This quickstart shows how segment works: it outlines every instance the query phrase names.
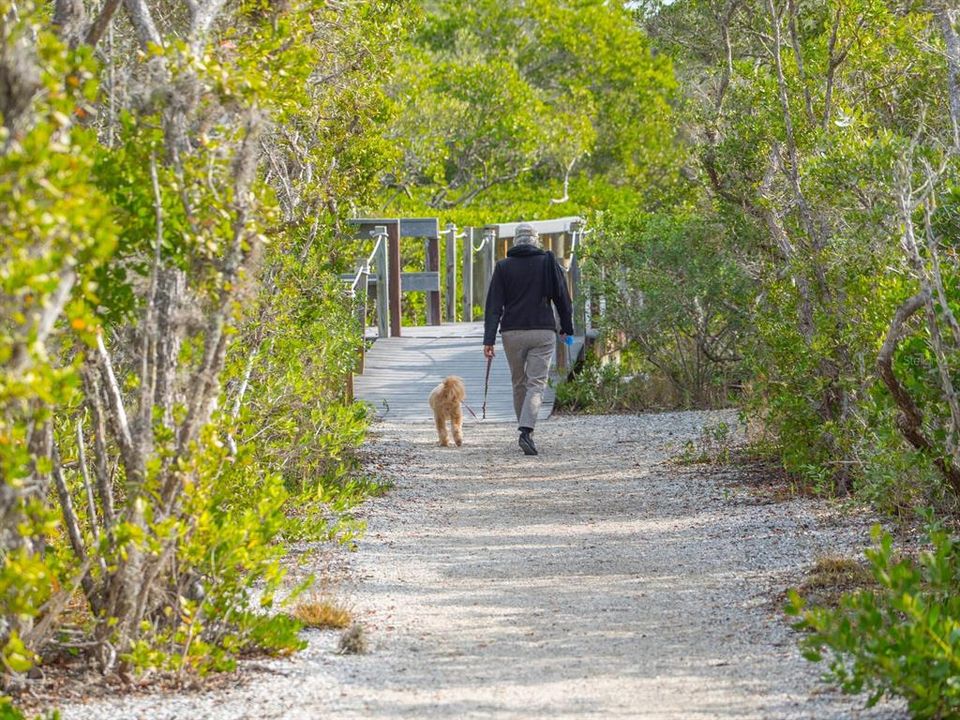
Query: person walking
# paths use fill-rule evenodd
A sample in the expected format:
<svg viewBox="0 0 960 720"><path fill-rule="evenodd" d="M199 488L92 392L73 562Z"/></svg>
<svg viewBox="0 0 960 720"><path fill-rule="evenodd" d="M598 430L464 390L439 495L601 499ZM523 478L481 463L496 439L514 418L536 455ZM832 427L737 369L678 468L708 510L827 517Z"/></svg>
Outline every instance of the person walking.
<svg viewBox="0 0 960 720"><path fill-rule="evenodd" d="M505 354L511 371L514 407L520 431L518 443L525 455L538 455L533 435L556 343L558 316L561 341L572 334L572 304L562 272L553 254L540 249L538 232L531 224L520 223L515 230L514 243L507 256L496 264L488 289L485 308L483 351L489 362L494 357L496 336L499 327Z"/></svg>

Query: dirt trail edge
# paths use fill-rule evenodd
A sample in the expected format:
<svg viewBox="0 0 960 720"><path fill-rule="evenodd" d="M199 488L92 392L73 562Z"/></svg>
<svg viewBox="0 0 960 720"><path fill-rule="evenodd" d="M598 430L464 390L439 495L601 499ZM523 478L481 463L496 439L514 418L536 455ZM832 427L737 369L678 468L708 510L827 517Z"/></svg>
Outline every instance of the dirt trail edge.
<svg viewBox="0 0 960 720"><path fill-rule="evenodd" d="M336 633L309 632L310 648L293 658L258 664L268 668L240 687L190 695L157 694L66 707L64 719L167 718L653 718L693 720L701 718L904 718L896 703L861 711L865 699L844 697L818 681L820 669L799 657L795 635L782 616L780 595L818 555L857 552L868 542L869 519L840 518L825 504L808 500L761 502L719 474L669 462L684 441L698 437L704 424L735 420L732 413L673 413L638 416L556 418L541 424L536 434L541 457L521 456L512 425L468 422L464 448L437 448L431 426L378 424L371 449L395 479L395 489L365 507L369 528L336 591L365 625L372 648L368 655L336 655Z"/></svg>

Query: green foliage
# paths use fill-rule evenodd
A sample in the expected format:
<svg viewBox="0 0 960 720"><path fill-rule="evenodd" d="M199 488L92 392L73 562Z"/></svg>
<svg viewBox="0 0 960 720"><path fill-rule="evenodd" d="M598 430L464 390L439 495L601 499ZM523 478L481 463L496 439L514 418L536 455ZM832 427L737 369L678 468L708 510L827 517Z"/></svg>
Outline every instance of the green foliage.
<svg viewBox="0 0 960 720"><path fill-rule="evenodd" d="M960 598L960 549L955 538L940 530L930 534L930 547L915 560L895 554L891 535L874 528L876 546L866 553L878 589L843 595L838 608L808 607L796 591L791 593L787 612L799 618L796 628L809 632L802 640L805 658L817 663L829 655L829 676L848 693L868 692L870 706L886 695L901 696L907 700L912 716L918 718L954 717L960 710Z"/></svg>
<svg viewBox="0 0 960 720"><path fill-rule="evenodd" d="M856 490L883 509L903 515L926 503L950 512L958 501L942 467L957 460L960 435L950 389L960 365L951 315L960 297L956 257L949 243L960 227L943 32L932 9L875 0L793 2L770 18L768 3L702 0L638 3L562 0L227 4L211 27L196 33L186 12L158 13L152 33L133 17L115 29L108 68L82 40L57 38L46 7L0 0L0 64L8 81L0 105L0 505L0 657L7 680L25 672L54 637L66 601L83 597L79 625L103 670L111 669L110 647L130 669L201 673L232 667L238 655L258 649L280 654L300 647L296 623L278 609L277 597L296 597L281 569L286 540L335 538L350 543L362 529L351 508L380 486L358 475L357 449L367 431L367 410L347 402L346 381L356 362L362 332L339 277L365 249L343 224L354 213L436 215L461 225L576 214L593 220L581 257L594 311L605 296L600 349L623 355L621 366L589 360L576 378L557 388L561 406L589 411L724 405L735 387L777 442L785 467L817 492ZM924 712L952 712L952 619L953 544L938 535L930 562L900 567L880 545L874 566L888 581L872 607L851 599L844 616L808 615L846 660L834 672L849 687L905 693ZM943 293L903 327L892 369L916 405L926 445L904 449L903 406L876 382L875 362L895 309L918 291L918 281L940 283ZM700 441L710 459L726 458L731 433L716 425ZM861 653L873 641L909 650L909 663ZM915 255L904 255L906 227L923 236ZM420 246L404 250L404 265L423 265ZM404 312L420 317L424 298L410 297ZM922 627L944 643L922 645ZM861 623L863 639L851 635L851 616Z"/></svg>
<svg viewBox="0 0 960 720"><path fill-rule="evenodd" d="M634 203L641 197L660 197L671 183L662 168L675 161L670 101L675 87L668 58L652 56L646 40L619 3L540 0L530 3L483 0L468 6L455 2L431 3L391 93L403 107L391 131L403 152L403 168L387 176L388 206L413 213L427 209L453 211L449 218L461 224L485 224L494 212L499 219L585 214L624 194ZM485 209L481 219L469 207Z"/></svg>
<svg viewBox="0 0 960 720"><path fill-rule="evenodd" d="M21 711L13 705L10 698L0 697L0 720L59 720L61 716L58 711L47 712L41 715L35 716L31 719Z"/></svg>
<svg viewBox="0 0 960 720"><path fill-rule="evenodd" d="M880 507L900 513L932 501L946 512L953 506L935 465L955 447L943 377L956 373L956 348L938 355L935 339L913 322L905 329L893 369L922 415L923 448L907 450L899 426L904 411L877 382L876 357L897 308L925 282L941 274L947 306L955 307L957 266L946 242L956 225L951 192L956 180L949 102L950 82L942 48L947 30L937 11L874 0L772 4L684 0L636 4L636 17L648 32L651 46L671 57L681 93L672 122L688 146L679 180L658 209L606 216L589 244L592 278L617 298L605 320L610 336L635 340L647 359L695 397L704 377L742 388L745 407L777 441L783 462L792 475L821 492L859 490ZM691 341L702 299L704 316L720 321L707 335L731 340L728 362L699 362L700 340ZM916 225L922 247L915 256L903 252L906 219ZM931 309L943 337L952 337L945 308ZM920 198L905 216L904 197ZM917 190L927 182L926 202Z"/></svg>
<svg viewBox="0 0 960 720"><path fill-rule="evenodd" d="M0 356L0 512L0 658L4 688L28 670L57 639L68 602L73 633L82 633L99 668L200 674L234 667L237 656L251 652L285 653L300 648L299 624L279 608L304 588L290 586L282 562L290 540L328 538L351 542L364 527L349 512L379 485L358 475L357 447L366 435L366 408L347 402L344 382L356 363L361 333L338 275L351 255L338 230L345 214L372 194L392 153L378 126L389 113L384 94L389 40L405 33L404 2L366 3L343 8L309 1L273 8L251 3L229 8L210 34L192 37L179 14L156 20L165 42L145 44L118 28L109 76L82 41L73 49L52 32L46 8L0 2L0 64L11 83L0 102ZM116 73L130 78L126 87L101 90L99 81ZM2 712L17 713L5 699Z"/></svg>
<svg viewBox="0 0 960 720"><path fill-rule="evenodd" d="M752 284L731 251L731 235L721 222L706 218L699 208L658 213L633 213L625 217L607 213L600 216L584 248L584 273L591 278L591 286L605 297L606 309L601 326L609 335L622 337L621 344L634 348L643 360L644 369L672 386L677 404L684 407L708 407L726 402L726 386L744 377L741 354L749 315L747 311Z"/></svg>
<svg viewBox="0 0 960 720"><path fill-rule="evenodd" d="M99 150L95 133L77 123L77 114L96 92L95 66L88 51L71 51L48 30L42 11L28 3L14 7L0 1L0 52L21 59L10 75L32 88L33 101L17 105L15 96L4 106L0 133L0 234L5 238L0 249L0 477L4 486L0 507L5 521L0 531L0 616L7 619L0 634L0 658L6 673L22 673L33 663L35 649L30 645L31 623L59 584L73 571L74 563L61 564L37 553L38 545L56 533L56 516L43 497L47 486L37 483L37 473L49 465L36 451L54 407L75 397L78 380L74 348L92 340L97 324L92 312L99 291L92 275L108 257L116 241L115 228L92 172Z"/></svg>
<svg viewBox="0 0 960 720"><path fill-rule="evenodd" d="M621 367L614 363L601 364L591 352L582 367L567 380L558 384L556 388L556 409L564 411L601 414L614 412L635 411L642 407L635 382L624 377Z"/></svg>

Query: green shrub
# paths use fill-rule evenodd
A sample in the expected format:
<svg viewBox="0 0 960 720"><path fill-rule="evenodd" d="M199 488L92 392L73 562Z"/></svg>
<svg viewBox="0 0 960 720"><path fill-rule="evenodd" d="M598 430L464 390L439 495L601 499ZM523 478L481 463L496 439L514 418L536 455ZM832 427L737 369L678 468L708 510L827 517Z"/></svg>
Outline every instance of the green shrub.
<svg viewBox="0 0 960 720"><path fill-rule="evenodd" d="M373 487L357 477L356 450L367 428L365 409L345 402L344 379L355 365L360 335L339 275L354 244L336 229L344 216L371 194L381 167L381 51L368 43L372 31L402 37L401 2L333 8L310 1L267 11L244 2L215 10L222 14L197 44L187 40L182 16L163 18L145 39L118 28L116 58L131 83L121 90L97 91L104 69L84 41L58 36L46 3L0 1L0 64L13 81L13 95L0 106L0 452L0 691L21 691L28 669L49 657L72 657L105 673L158 670L197 673L231 668L240 654L253 650L284 653L301 646L298 623L277 609L277 598L298 594L283 578L284 539L335 536L349 542L362 525L345 514ZM327 83L322 67L352 57ZM0 715L14 713L2 699Z"/></svg>
<svg viewBox="0 0 960 720"><path fill-rule="evenodd" d="M931 547L915 560L895 553L891 536L876 527L873 532L875 547L866 553L878 589L844 594L837 608L809 607L796 591L791 591L787 612L800 619L794 627L810 632L801 641L805 657L816 663L830 656L828 677L848 693L869 692L868 707L886 696L905 697L915 718L945 718L960 715L960 543L945 532L935 531L930 534Z"/></svg>
<svg viewBox="0 0 960 720"><path fill-rule="evenodd" d="M620 339L637 370L649 376L648 386L659 382L669 387L669 392L651 393L668 400L670 407L709 407L725 403L728 387L743 380L743 338L749 331L746 309L752 280L735 263L726 229L718 222L709 219L700 208L653 213L603 214L596 219L595 232L584 244L584 273L594 290L602 292L606 299L604 315L597 319L603 330Z"/></svg>
<svg viewBox="0 0 960 720"><path fill-rule="evenodd" d="M636 395L634 383L625 377L620 366L615 363L601 364L591 353L581 369L564 382L558 384L556 390L556 404L559 409L577 412L599 413L617 412L640 409L639 399Z"/></svg>

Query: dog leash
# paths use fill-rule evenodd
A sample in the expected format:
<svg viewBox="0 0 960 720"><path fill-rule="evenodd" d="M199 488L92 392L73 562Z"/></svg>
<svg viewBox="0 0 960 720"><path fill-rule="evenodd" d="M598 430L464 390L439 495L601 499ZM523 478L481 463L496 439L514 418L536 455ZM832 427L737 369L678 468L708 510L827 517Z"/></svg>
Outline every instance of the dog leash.
<svg viewBox="0 0 960 720"><path fill-rule="evenodd" d="M475 420L479 420L478 416L476 414L472 408L465 402L461 404L468 410Z"/></svg>
<svg viewBox="0 0 960 720"><path fill-rule="evenodd" d="M482 419L485 419L486 415L487 398L489 386L489 379L493 358L492 356L487 358L487 363L485 377L484 398L482 408Z"/></svg>

